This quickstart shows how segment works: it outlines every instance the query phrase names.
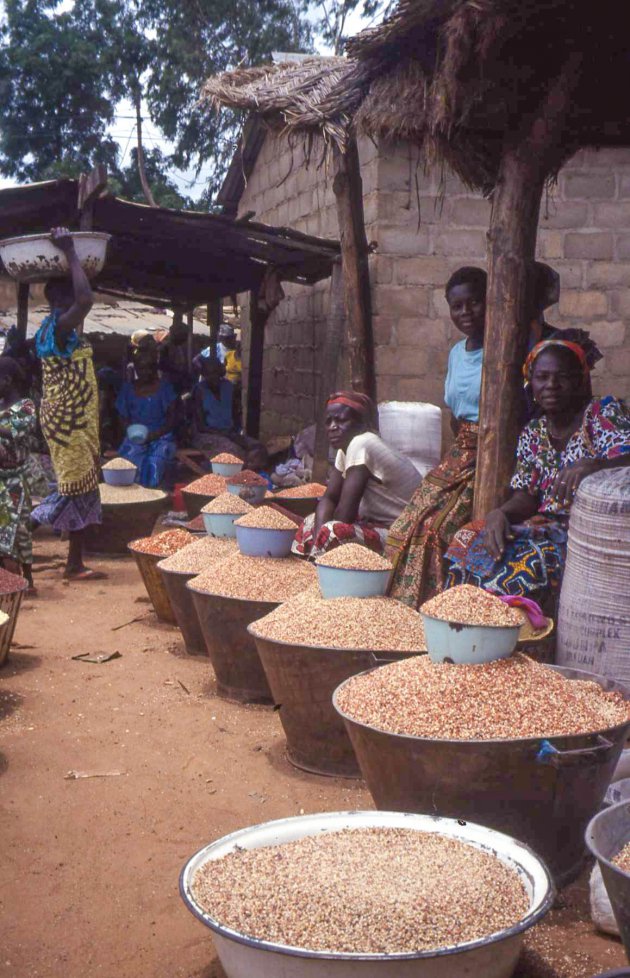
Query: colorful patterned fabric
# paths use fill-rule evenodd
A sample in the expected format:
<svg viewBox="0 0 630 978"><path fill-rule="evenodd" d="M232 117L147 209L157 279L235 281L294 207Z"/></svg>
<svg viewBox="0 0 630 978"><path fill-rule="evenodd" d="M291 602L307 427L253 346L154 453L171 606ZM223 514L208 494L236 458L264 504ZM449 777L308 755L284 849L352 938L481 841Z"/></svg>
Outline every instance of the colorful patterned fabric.
<svg viewBox="0 0 630 978"><path fill-rule="evenodd" d="M545 416L529 422L520 435L517 450L517 466L510 486L516 490L524 490L539 498L539 512L557 515L568 515L568 509L558 507L552 496L552 487L559 470L583 458L614 459L630 452L630 417L621 403L611 396L594 399L587 406L580 429L570 438L565 448L561 452L554 448L550 440Z"/></svg>
<svg viewBox="0 0 630 978"><path fill-rule="evenodd" d="M99 489L90 492L74 496L67 496L54 492L45 499L32 512L33 519L39 523L51 525L53 529L63 532L72 532L79 531L92 524L98 524L102 522L100 495Z"/></svg>
<svg viewBox="0 0 630 978"><path fill-rule="evenodd" d="M48 445L56 475L59 493L65 496L74 496L93 491L98 487L99 460L98 393L91 346L84 339L76 337L77 343L71 338L65 351L59 350L56 334L58 313L54 312L45 319L36 336L36 348L42 361L43 393L40 416L41 426Z"/></svg>
<svg viewBox="0 0 630 978"><path fill-rule="evenodd" d="M173 434L167 434L158 438L140 445L133 444L128 438L124 439L118 449L118 454L136 465L138 469L135 481L148 488L158 488L164 479L169 463L175 459L177 450Z"/></svg>
<svg viewBox="0 0 630 978"><path fill-rule="evenodd" d="M378 553L382 553L387 533L386 529L377 527L368 522L360 522L349 524L336 521L331 521L323 524L315 540L313 538L313 533L315 514L310 514L304 521L302 526L298 528L295 539L292 545L292 551L295 555L310 557L314 559L331 550L343 544L351 542L360 544Z"/></svg>
<svg viewBox="0 0 630 978"><path fill-rule="evenodd" d="M437 467L427 474L408 505L391 527L388 535L385 552L395 565L389 592L390 596L416 609L426 600L443 590L446 578L443 556L455 532L470 519L472 512L475 468L477 452L478 425L471 422L461 422L457 439L446 456Z"/></svg>
<svg viewBox="0 0 630 978"><path fill-rule="evenodd" d="M30 528L31 496L29 481L29 444L36 427L36 411L34 403L29 399L21 399L6 409L0 411L0 445L5 453L0 465L0 484L2 491L0 506L2 517L0 521L0 555L9 557L22 564L32 564L32 537Z"/></svg>
<svg viewBox="0 0 630 978"><path fill-rule="evenodd" d="M485 548L485 522L481 520L472 522L457 532L446 554L446 558L450 565L446 582L446 588L465 583L480 587L492 593L525 597L542 592L555 593L560 587L566 554L567 525L565 520L551 520L540 516L521 524L512 526L513 539L508 541L502 558L496 562Z"/></svg>

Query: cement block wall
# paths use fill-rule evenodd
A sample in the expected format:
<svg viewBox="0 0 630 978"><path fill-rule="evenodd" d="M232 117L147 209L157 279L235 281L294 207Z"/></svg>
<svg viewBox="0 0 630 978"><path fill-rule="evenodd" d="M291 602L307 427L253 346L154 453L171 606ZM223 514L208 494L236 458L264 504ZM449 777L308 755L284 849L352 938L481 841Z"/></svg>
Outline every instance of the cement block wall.
<svg viewBox="0 0 630 978"><path fill-rule="evenodd" d="M375 145L366 139L360 147L368 240L378 243L370 262L372 285L378 399L422 400L442 405L444 378L449 348L460 338L449 318L443 287L452 271L464 264L486 265L486 238L491 203L472 193L451 172L425 172L415 149L404 143ZM560 327L578 326L589 330L604 354L593 376L594 392L630 397L630 149L583 150L569 162L542 204L537 255L557 269L561 278L560 305L547 311L547 321ZM287 296L267 323L261 434L290 433L313 420L320 386L319 362L328 303L328 281L311 288L286 286ZM239 211L256 210L256 219L325 236L338 236L335 206L326 165L321 163L322 146L315 147L308 168L299 145L291 150L285 139L268 136L242 199Z"/></svg>

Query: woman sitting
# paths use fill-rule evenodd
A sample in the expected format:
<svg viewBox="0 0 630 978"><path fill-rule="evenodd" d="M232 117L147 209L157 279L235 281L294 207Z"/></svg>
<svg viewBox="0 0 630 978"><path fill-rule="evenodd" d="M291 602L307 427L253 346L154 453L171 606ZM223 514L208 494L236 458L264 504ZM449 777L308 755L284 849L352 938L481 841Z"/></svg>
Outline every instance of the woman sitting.
<svg viewBox="0 0 630 978"><path fill-rule="evenodd" d="M224 452L244 460L247 467L254 468L264 468L268 461L266 451L262 443L237 431L234 422L234 385L225 378L226 366L216 357L199 355L195 362L201 373L201 380L194 389L194 409L195 431L193 438L193 447L206 453L211 457Z"/></svg>
<svg viewBox="0 0 630 978"><path fill-rule="evenodd" d="M447 586L467 582L499 594L534 596L537 601L544 601L559 588L565 561L568 519L572 501L581 482L586 476L604 469L630 465L630 418L621 404L612 397L592 398L590 391L590 372L586 354L580 345L562 339L550 339L537 344L531 352L524 367L524 374L541 415L528 423L519 437L516 470L510 485L514 491L509 500L481 521L472 522L457 533L446 555L450 565Z"/></svg>
<svg viewBox="0 0 630 978"><path fill-rule="evenodd" d="M356 542L382 553L388 529L411 497L421 480L421 476L409 460L387 446L371 427L376 412L370 398L363 394L343 391L330 396L326 408L326 426L330 445L336 452L335 466L329 479L326 490L314 514L306 518L292 546L293 553L314 558L343 543Z"/></svg>
<svg viewBox="0 0 630 978"><path fill-rule="evenodd" d="M395 565L390 590L391 596L415 608L443 589L445 583L444 554L455 532L471 518L472 509L479 417L487 277L483 270L475 267L463 267L456 271L447 282L445 292L452 321L464 337L450 351L445 387L445 401L452 413L451 426L456 438L451 449L437 467L427 474L409 503L391 527L387 540L386 553Z"/></svg>
<svg viewBox="0 0 630 978"><path fill-rule="evenodd" d="M119 454L135 464L138 468L137 481L145 487L156 488L162 483L169 462L175 458L176 446L173 431L175 425L177 395L171 383L158 376L158 349L151 336L133 351L133 358L136 380L123 382L116 400L116 408L126 429L131 425L142 425L149 429L145 441L140 444L133 443L127 435L119 447Z"/></svg>

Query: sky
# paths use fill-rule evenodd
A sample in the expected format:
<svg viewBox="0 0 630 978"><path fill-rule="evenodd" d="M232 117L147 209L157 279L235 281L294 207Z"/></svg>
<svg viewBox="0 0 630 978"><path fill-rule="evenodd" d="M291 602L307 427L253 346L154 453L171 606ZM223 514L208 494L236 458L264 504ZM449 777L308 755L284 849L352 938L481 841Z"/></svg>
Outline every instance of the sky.
<svg viewBox="0 0 630 978"><path fill-rule="evenodd" d="M117 110L115 120L109 131L121 148L121 165L128 163L130 154L136 144L135 137L135 115L132 105L126 102L121 102ZM196 176L194 170L184 171L170 167L169 174L181 193L196 198L200 197L207 183L208 166ZM172 145L152 123L146 111L143 115L143 143L146 148L158 147L167 155ZM358 32L366 25L358 11L354 11L349 15L346 25L346 34L350 36ZM14 178L6 179L0 175L0 189L15 185ZM328 54L332 53L322 43L315 45L319 54ZM65 0L59 9L72 6L73 0ZM4 3L0 0L0 17L2 16Z"/></svg>

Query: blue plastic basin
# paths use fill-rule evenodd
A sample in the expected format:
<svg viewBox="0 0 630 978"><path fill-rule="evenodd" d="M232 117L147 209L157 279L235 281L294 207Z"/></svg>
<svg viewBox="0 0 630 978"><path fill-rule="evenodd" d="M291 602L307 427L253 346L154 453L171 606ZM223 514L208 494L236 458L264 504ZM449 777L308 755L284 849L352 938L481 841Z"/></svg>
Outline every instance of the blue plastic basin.
<svg viewBox="0 0 630 978"><path fill-rule="evenodd" d="M284 530L241 526L235 525L237 542L240 552L249 556L284 558L290 555L291 545L295 537L295 530L290 529Z"/></svg>
<svg viewBox="0 0 630 978"><path fill-rule="evenodd" d="M241 513L235 514L202 513L206 533L212 536L219 537L236 537L236 529L234 525L234 521L244 514Z"/></svg>
<svg viewBox="0 0 630 978"><path fill-rule="evenodd" d="M316 564L316 568L320 589L323 597L327 599L347 596L352 597L364 598L381 596L385 595L389 581L391 570L368 570L341 568Z"/></svg>
<svg viewBox="0 0 630 978"><path fill-rule="evenodd" d="M132 424L127 429L126 433L129 440L132 444L139 445L143 444L146 442L149 431L147 426L140 424Z"/></svg>
<svg viewBox="0 0 630 978"><path fill-rule="evenodd" d="M119 487L128 486L134 483L137 472L137 466L130 469L110 469L104 468L102 471L104 482L109 485Z"/></svg>
<svg viewBox="0 0 630 978"><path fill-rule="evenodd" d="M219 463L212 461L211 464L213 473L227 478L241 472L244 462L234 463Z"/></svg>
<svg viewBox="0 0 630 978"><path fill-rule="evenodd" d="M420 612L423 620L427 650L432 661L438 663L448 660L460 664L477 664L507 657L513 653L518 642L520 625L505 627L464 625L435 618Z"/></svg>

